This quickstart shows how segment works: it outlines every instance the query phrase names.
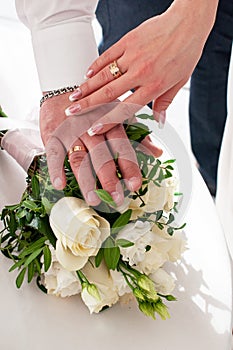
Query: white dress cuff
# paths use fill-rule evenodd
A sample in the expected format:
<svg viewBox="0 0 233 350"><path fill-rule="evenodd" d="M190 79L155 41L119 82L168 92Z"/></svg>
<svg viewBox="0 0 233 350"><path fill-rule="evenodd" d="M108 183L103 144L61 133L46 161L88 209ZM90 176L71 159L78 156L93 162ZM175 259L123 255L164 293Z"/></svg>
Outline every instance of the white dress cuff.
<svg viewBox="0 0 233 350"><path fill-rule="evenodd" d="M88 67L98 55L97 46L91 22L82 22L73 22L32 30L32 40L36 63L41 87L42 91L47 91L82 83Z"/></svg>

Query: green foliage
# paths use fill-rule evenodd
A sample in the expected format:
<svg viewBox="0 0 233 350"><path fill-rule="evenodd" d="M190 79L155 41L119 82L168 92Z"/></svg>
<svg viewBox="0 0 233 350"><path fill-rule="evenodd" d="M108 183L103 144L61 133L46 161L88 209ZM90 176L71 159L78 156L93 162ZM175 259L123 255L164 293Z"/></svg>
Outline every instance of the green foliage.
<svg viewBox="0 0 233 350"><path fill-rule="evenodd" d="M56 238L50 226L49 217L53 205L64 196L70 196L83 199L79 186L70 166L68 158L65 159L64 166L67 184L63 191L59 191L53 188L49 177L46 156L40 156L35 159L28 172L27 187L19 203L7 206L2 210L0 218L5 226L0 233L0 250L7 258L11 259L13 263L9 271L19 270L16 280L17 289L21 287L26 278L29 284L35 279L38 287L46 293L46 289L41 281L42 273L47 272L52 262L51 246L56 247ZM160 315L162 319L168 318L169 314L166 307L161 299L172 301L176 299L171 295L164 296L157 293L153 281L147 276L139 272L123 260L121 254L122 250L134 246L133 242L122 238L118 239L117 234L131 221L132 210L128 209L123 213L119 212L116 204L110 194L102 188L97 177L95 191L102 203L94 210L110 222L111 232L98 251L94 263L97 269L103 262L109 270L116 270L121 272L132 291L138 303L140 310L146 315L154 319L156 313ZM148 186L151 181L158 187L162 186L163 181L172 176L174 159L162 162L151 155L145 154L137 149L138 145L151 131L143 123L137 122L133 124L125 124L125 131L136 153L138 164L142 174L143 180L142 186L138 191L131 193L124 187L124 194L132 199L139 199L141 208L145 205L144 199L148 191ZM159 229L166 229L168 234L172 235L175 230L182 229L185 225L178 227L174 226L176 207L177 202L169 214L162 209L149 214L145 213L139 220L146 221L151 221L157 225ZM82 271L76 271L83 288L87 288L88 293L98 299L100 295L96 286L88 281ZM114 158L116 166L116 174L123 184L123 178L118 165L119 154L115 153ZM153 120L153 115L141 114L137 118L144 120L148 119ZM6 116L0 108L0 118ZM150 250L152 246L148 245L146 251ZM149 217L154 214L153 222Z"/></svg>

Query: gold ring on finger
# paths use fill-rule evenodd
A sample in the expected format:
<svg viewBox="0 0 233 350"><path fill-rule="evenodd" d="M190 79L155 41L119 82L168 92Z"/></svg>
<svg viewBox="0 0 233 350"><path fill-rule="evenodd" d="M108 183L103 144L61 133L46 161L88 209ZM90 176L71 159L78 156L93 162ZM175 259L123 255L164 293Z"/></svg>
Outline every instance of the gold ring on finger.
<svg viewBox="0 0 233 350"><path fill-rule="evenodd" d="M86 148L84 146L80 145L77 145L73 147L68 151L68 156L69 156L73 153L79 151L86 151Z"/></svg>
<svg viewBox="0 0 233 350"><path fill-rule="evenodd" d="M121 76L122 75L122 71L121 73L120 69L117 64L117 61L116 60L109 65L109 69L111 73L112 74L114 79L115 79Z"/></svg>

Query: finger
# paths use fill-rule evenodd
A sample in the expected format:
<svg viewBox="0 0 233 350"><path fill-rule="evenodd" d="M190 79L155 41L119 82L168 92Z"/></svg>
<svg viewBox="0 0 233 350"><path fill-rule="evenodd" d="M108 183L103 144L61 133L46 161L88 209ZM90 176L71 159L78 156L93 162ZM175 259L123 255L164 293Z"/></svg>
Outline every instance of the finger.
<svg viewBox="0 0 233 350"><path fill-rule="evenodd" d="M93 124L92 127L87 130L87 133L91 136L92 136L105 133L114 127L119 124L121 124L126 120L133 118L134 118L134 114L139 110L141 109L141 106L136 104L132 104L123 102L119 102L114 109L107 113L102 117L98 119L98 121Z"/></svg>
<svg viewBox="0 0 233 350"><path fill-rule="evenodd" d="M157 158L161 156L163 152L163 150L155 145L152 141L149 136L146 136L141 142L137 148L141 151L149 155L152 155Z"/></svg>
<svg viewBox="0 0 233 350"><path fill-rule="evenodd" d="M120 181L116 173L116 166L108 147L105 139L103 135L93 137L93 138L86 134L82 136L82 140L85 145L88 149L93 167L101 184L103 189L107 191L110 194L117 205L121 205L124 200L124 196L123 189L121 185Z"/></svg>
<svg viewBox="0 0 233 350"><path fill-rule="evenodd" d="M109 146L111 149L113 155L117 155L117 162L127 188L131 191L137 191L141 187L142 183L142 177L141 172L139 168L136 155L134 149L133 149L122 125L118 125L109 131L106 135L108 142Z"/></svg>
<svg viewBox="0 0 233 350"><path fill-rule="evenodd" d="M56 189L61 190L65 187L66 183L66 179L64 170L63 166L66 153L62 143L55 137L51 137L47 143L45 147L46 151L47 161L49 173L52 184Z"/></svg>
<svg viewBox="0 0 233 350"><path fill-rule="evenodd" d="M178 92L184 85L186 82L186 80L182 80L177 84L158 97L154 100L152 108L153 110L153 114L156 121L163 124L165 123L166 115L165 111L166 111L169 106Z"/></svg>
<svg viewBox="0 0 233 350"><path fill-rule="evenodd" d="M86 76L87 78L91 78L106 66L115 60L117 60L123 55L124 51L124 47L123 40L121 40L112 46L98 57L89 67L87 71Z"/></svg>
<svg viewBox="0 0 233 350"><path fill-rule="evenodd" d="M77 180L85 200L90 205L95 206L99 204L100 200L96 193L94 192L95 188L95 178L94 178L89 156L86 149L80 139L72 145L71 149L68 153L68 155L72 171L75 176Z"/></svg>
<svg viewBox="0 0 233 350"><path fill-rule="evenodd" d="M68 107L65 111L66 116L70 116L77 115L89 108L98 105L115 101L118 97L122 95L126 92L134 87L129 80L127 76L127 71L125 74L101 87L101 88L91 94Z"/></svg>
<svg viewBox="0 0 233 350"><path fill-rule="evenodd" d="M85 97L92 93L116 79L118 79L118 83L119 85L119 81L122 77L123 76L117 77L119 78L114 77L110 70L110 66L108 65L105 67L94 76L93 77L82 84L81 84L77 90L71 94L69 98L71 102L73 102ZM123 74L127 71L126 67L124 67L122 60L123 59L119 59L117 62L117 66L122 74Z"/></svg>

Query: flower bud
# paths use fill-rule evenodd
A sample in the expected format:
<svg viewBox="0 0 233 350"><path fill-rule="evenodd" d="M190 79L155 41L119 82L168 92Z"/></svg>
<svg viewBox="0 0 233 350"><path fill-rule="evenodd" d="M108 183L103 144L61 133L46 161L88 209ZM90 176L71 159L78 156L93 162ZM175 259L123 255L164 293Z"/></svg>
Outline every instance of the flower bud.
<svg viewBox="0 0 233 350"><path fill-rule="evenodd" d="M133 293L136 298L140 300L144 301L145 299L144 295L139 288L134 288Z"/></svg>
<svg viewBox="0 0 233 350"><path fill-rule="evenodd" d="M141 275L137 280L138 284L139 287L146 292L147 297L153 300L153 301L157 301L158 300L158 296L155 289L154 282L149 278L145 275Z"/></svg>
<svg viewBox="0 0 233 350"><path fill-rule="evenodd" d="M101 299L98 289L95 284L88 284L87 286L87 290L89 294L95 298L96 300L100 301Z"/></svg>
<svg viewBox="0 0 233 350"><path fill-rule="evenodd" d="M163 303L161 299L159 301L154 304L154 311L158 313L163 320L168 319L166 318L170 318L170 315L167 309L167 306L164 304Z"/></svg>

